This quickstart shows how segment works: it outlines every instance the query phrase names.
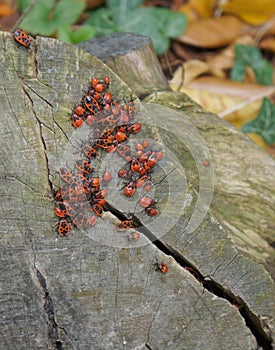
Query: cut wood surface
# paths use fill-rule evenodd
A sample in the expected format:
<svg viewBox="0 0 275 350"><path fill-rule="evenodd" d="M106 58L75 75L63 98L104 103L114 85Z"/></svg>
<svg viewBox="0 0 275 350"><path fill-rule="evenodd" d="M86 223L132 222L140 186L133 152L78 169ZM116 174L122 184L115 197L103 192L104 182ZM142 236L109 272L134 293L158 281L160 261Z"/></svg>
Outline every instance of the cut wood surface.
<svg viewBox="0 0 275 350"><path fill-rule="evenodd" d="M207 136L207 124L215 139L216 117L207 114L198 107L183 99L185 111L181 111L178 95L169 91L163 93L164 85L144 102L137 100L138 88L130 90L129 78L125 77L129 87L103 62L78 48L53 39L36 37L29 50L15 43L11 34L1 32L1 39L1 181L1 224L2 242L1 302L2 320L0 349L131 349L183 349L187 350L202 349L271 349L274 336L274 283L269 273L257 260L257 246L244 252L234 238L234 227L239 227L231 209L230 216L223 212L221 200L232 187L227 183L223 187L219 181L224 170L216 149ZM74 105L80 101L92 77L111 77L110 89L118 101L135 99L138 112L135 120L143 124L142 131L131 138L131 142L147 139L157 149L163 149L164 156L152 175L153 191L160 213L157 217L147 217L138 203L138 193L129 201L122 193L123 184L117 177L117 170L125 164L116 153L103 153L95 166L100 177L107 167L114 177L108 186L109 209L92 229L73 229L68 238L55 237L54 227L58 221L54 213L53 191L59 187L61 181L58 172L61 166L71 167L81 155L80 146L92 129L86 125L74 131L70 123L70 114ZM140 234L139 241L128 241L129 232L117 232L115 225L123 215L134 215ZM253 184L253 198L247 197L247 207L252 208L250 201L265 199L267 209L272 203L272 188L269 184L270 195L263 196L264 183L257 189L258 184ZM222 122L224 132L217 141L217 145L228 137L228 129L234 142L250 142L234 129ZM155 268L156 261L168 264L168 272L164 274ZM273 161L266 156L268 169L274 171ZM229 195L228 206L233 206L234 195ZM210 159L210 166L205 166L205 159ZM244 226L240 213L235 213ZM267 242L269 237L259 235ZM262 213L257 205L256 214Z"/></svg>

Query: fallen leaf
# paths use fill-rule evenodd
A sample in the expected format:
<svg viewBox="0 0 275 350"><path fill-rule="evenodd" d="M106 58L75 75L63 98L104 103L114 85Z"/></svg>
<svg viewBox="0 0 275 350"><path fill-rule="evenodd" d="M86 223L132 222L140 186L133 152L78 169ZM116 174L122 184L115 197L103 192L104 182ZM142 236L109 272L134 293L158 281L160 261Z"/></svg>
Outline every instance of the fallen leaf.
<svg viewBox="0 0 275 350"><path fill-rule="evenodd" d="M270 145L275 144L275 105L268 99L264 98L261 108L256 118L245 124L241 128L244 133L257 133L263 138L266 143Z"/></svg>
<svg viewBox="0 0 275 350"><path fill-rule="evenodd" d="M206 1L200 0L190 0L183 4L179 7L178 11L185 14L190 22L197 19L202 18L212 17L213 15L214 9L215 11L216 1L214 0L204 0Z"/></svg>
<svg viewBox="0 0 275 350"><path fill-rule="evenodd" d="M215 55L210 57L207 61L208 65L210 66L210 70L214 76L220 77L224 76L225 72L232 68L235 62L235 48L236 44L251 45L253 44L253 38L249 36L246 35L239 38L233 43L227 47L219 53Z"/></svg>
<svg viewBox="0 0 275 350"><path fill-rule="evenodd" d="M225 13L229 13L237 15L243 20L248 23L253 24L260 24L265 22L275 15L275 11L274 0L250 0L249 2L241 0L232 0L220 2L220 7Z"/></svg>
<svg viewBox="0 0 275 350"><path fill-rule="evenodd" d="M1 17L6 16L8 16L16 12L17 10L15 3L9 3L1 2L0 5L0 15Z"/></svg>
<svg viewBox="0 0 275 350"><path fill-rule="evenodd" d="M261 108L263 97L271 97L275 92L275 86L265 86L254 84L242 83L215 77L205 76L196 79L179 89L177 84L180 82L173 78L170 82L170 87L174 90L183 92L205 109L218 115L232 124L239 129L246 123L256 118ZM264 142L264 140L259 136L253 136L253 140L261 147L271 154L274 150Z"/></svg>
<svg viewBox="0 0 275 350"><path fill-rule="evenodd" d="M263 98L272 96L275 92L275 86L263 86L255 84L242 83L215 77L205 76L196 79L179 89L178 81L174 79L170 81L170 86L173 90L182 92L186 94L209 111L217 114L221 117L229 121L236 126L240 126L248 121L254 119L259 111ZM243 108L246 108L245 113L243 113Z"/></svg>
<svg viewBox="0 0 275 350"><path fill-rule="evenodd" d="M244 44L245 45L250 45L253 41L252 37L245 36L240 38L233 44L232 44L218 54L209 57L205 56L206 62L201 60L194 59L192 60L190 59L187 61L175 71L173 77L170 81L177 91L180 86L185 86L201 75L207 73L220 78L225 78L228 76L228 72L233 66L235 62L235 47L236 43Z"/></svg>
<svg viewBox="0 0 275 350"><path fill-rule="evenodd" d="M210 71L209 66L207 63L200 60L196 60L194 59L188 61L181 66L177 68L177 69L174 73L172 80L170 80L170 84L174 86L177 91L184 85L185 86L187 85L200 75L206 73Z"/></svg>
<svg viewBox="0 0 275 350"><path fill-rule="evenodd" d="M261 136L255 133L247 133L246 135L260 147L268 153L272 155L273 154L274 156L275 152L275 149L267 144L266 143Z"/></svg>
<svg viewBox="0 0 275 350"><path fill-rule="evenodd" d="M181 42L186 44L204 48L215 48L224 46L230 44L248 31L247 25L242 22L237 18L233 16L223 16L219 18L208 18L200 19L196 21L189 23L184 34L176 39Z"/></svg>
<svg viewBox="0 0 275 350"><path fill-rule="evenodd" d="M275 38L273 37L269 37L264 39L259 43L259 47L262 49L268 50L275 53Z"/></svg>

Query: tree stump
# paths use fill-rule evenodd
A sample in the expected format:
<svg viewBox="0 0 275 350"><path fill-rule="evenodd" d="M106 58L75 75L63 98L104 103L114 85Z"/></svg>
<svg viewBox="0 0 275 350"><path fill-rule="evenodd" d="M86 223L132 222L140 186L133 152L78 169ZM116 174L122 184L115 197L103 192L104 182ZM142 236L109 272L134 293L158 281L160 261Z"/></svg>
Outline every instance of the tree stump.
<svg viewBox="0 0 275 350"><path fill-rule="evenodd" d="M165 84L142 102L135 97L140 91L148 93L148 86L133 91L103 62L78 48L53 39L37 37L28 50L14 42L11 34L1 32L1 99L2 103L1 124L1 204L2 210L1 223L3 242L2 255L2 324L1 349L152 349L212 349L271 349L274 337L274 283L269 274L255 258L262 252L247 239L247 252L240 248L234 228L252 230L239 213L234 214L234 195L231 191L227 203L222 201L232 188L236 191L244 181L233 182L233 170L225 183L219 181L228 162L223 163L214 146L231 136L235 142L243 140L243 146L251 142L233 128L210 115L184 98L182 102L186 110L182 113L179 95L165 89ZM92 76L111 78L111 90L117 100L135 99L138 112L135 120L143 124L141 132L129 139L131 143L146 139L158 150L163 149L164 155L151 177L154 198L158 201L159 216L148 217L138 203L140 191L131 200L125 197L116 172L126 163L115 153L102 153L96 169L100 177L107 167L112 173L113 177L108 186L108 208L91 229L73 229L68 238L56 237L53 192L60 186L59 169L63 166L70 168L81 155L81 144L92 130L86 125L76 130L70 125L70 114L74 105L80 102ZM274 192L269 185L269 194L264 185L269 178L264 173L262 185L250 182L254 192L245 199L239 194L240 206L247 202L245 209L254 207L250 197L271 207ZM141 238L136 241L128 241L129 232L118 232L115 224L128 215L134 217ZM274 169L274 162L258 150L262 156L264 169ZM168 273L162 273L155 265L161 262L168 265ZM214 128L217 124L224 132L214 141ZM264 214L258 230L268 221ZM261 216L261 210L256 205L255 214ZM262 239L268 241L270 233L266 232ZM244 229L238 228L237 222L242 222ZM125 69L125 81L130 81ZM221 212L226 203L226 213Z"/></svg>

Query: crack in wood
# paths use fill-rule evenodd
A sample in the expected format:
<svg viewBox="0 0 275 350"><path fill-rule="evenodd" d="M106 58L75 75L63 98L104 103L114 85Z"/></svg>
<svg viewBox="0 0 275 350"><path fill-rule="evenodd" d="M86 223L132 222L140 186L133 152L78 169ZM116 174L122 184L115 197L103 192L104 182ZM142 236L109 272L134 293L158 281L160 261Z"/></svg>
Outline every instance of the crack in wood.
<svg viewBox="0 0 275 350"><path fill-rule="evenodd" d="M17 176L9 175L5 175L1 177L0 178L0 179L7 180L13 180L17 181L23 185L25 186L32 191L37 195L43 198L47 198L48 199L52 202L53 200L52 196L47 195L49 194L42 193L38 191L33 187L27 183L25 182L21 179L16 177ZM23 197L17 197L13 196L16 198L20 198L21 199Z"/></svg>
<svg viewBox="0 0 275 350"><path fill-rule="evenodd" d="M36 42L34 45L34 42L32 46L33 48L33 54L34 64L31 66L34 67L34 78L38 80L38 77L37 79L39 72L38 67L37 52L37 47Z"/></svg>
<svg viewBox="0 0 275 350"><path fill-rule="evenodd" d="M48 174L47 178L49 186L53 194L54 191L53 188L53 184L50 179L51 176L50 171L49 162L47 154L47 148L46 143L43 136L42 125L42 124L35 111L32 98L31 97L24 86L23 85L23 89L30 102L32 109L33 114L38 123L39 127L39 133L41 142L43 146L46 164L47 170L47 174ZM52 107L53 107L51 104L44 99L42 97L42 99ZM32 88L31 91L33 91Z"/></svg>
<svg viewBox="0 0 275 350"><path fill-rule="evenodd" d="M63 129L55 119L53 115L53 121L54 123L62 133L66 139L68 143L69 142L71 144L72 144L69 138L66 133L65 133Z"/></svg>
<svg viewBox="0 0 275 350"><path fill-rule="evenodd" d="M44 293L44 301L45 301L43 306L47 316L48 322L48 336L52 344L55 346L56 350L63 350L62 341L59 339L58 328L60 328L67 334L64 328L58 326L57 321L56 323L55 316L53 302L49 291L47 285L46 278L42 274L36 265L36 254L35 245L29 230L26 231L26 232L30 242L33 253L34 260L33 263L33 267L36 272L36 276L41 287Z"/></svg>
<svg viewBox="0 0 275 350"><path fill-rule="evenodd" d="M48 335L51 342L55 347L58 350L62 350L63 348L62 342L59 338L58 329L59 328L57 323L55 319L55 316L53 302L48 289L47 286L46 280L45 278L36 266L35 265L36 274L39 282L44 292L44 298L45 302L44 305L44 309L47 315L49 325L48 326ZM63 328L62 329L65 331Z"/></svg>
<svg viewBox="0 0 275 350"><path fill-rule="evenodd" d="M235 306L244 320L246 325L254 336L259 346L264 350L273 350L273 338L263 328L260 318L252 312L248 306L242 298L236 295L228 289L224 287L209 276L205 276L190 262L178 251L166 243L156 237L140 220L137 216L133 215L133 218L136 230L146 236L150 241L153 244L166 255L172 256L177 263L191 274L197 281L203 285L203 287L211 293L220 298L227 300L231 305ZM104 205L105 210L109 211L121 221L128 219L126 215L108 203Z"/></svg>
<svg viewBox="0 0 275 350"><path fill-rule="evenodd" d="M147 340L145 345L148 344L148 343L150 339L150 335L151 329L156 318L159 311L160 307L162 301L160 300L159 302L155 313L150 324L147 334Z"/></svg>
<svg viewBox="0 0 275 350"><path fill-rule="evenodd" d="M24 82L24 86L25 86L29 89L37 96L41 99L48 105L53 109L53 105L46 99L41 95L37 93L38 92L31 87L25 83ZM33 105L32 100L30 97L31 96L27 93L25 88L23 86L24 92L29 96L27 97L31 100L31 104ZM35 116L36 117L37 117L34 110L33 111L33 112Z"/></svg>

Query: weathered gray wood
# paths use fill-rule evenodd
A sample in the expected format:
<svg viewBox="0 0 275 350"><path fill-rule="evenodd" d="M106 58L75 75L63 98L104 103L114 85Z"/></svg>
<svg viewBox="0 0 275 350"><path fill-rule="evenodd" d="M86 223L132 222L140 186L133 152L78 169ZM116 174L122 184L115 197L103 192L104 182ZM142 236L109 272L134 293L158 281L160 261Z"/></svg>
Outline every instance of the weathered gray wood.
<svg viewBox="0 0 275 350"><path fill-rule="evenodd" d="M151 75L151 80L159 85L158 93L153 92L154 88L143 75L140 75L139 84L139 89L136 89L136 84L130 78L127 84L134 89L139 97L143 95L142 86L149 86L152 92L144 101L165 105L179 111L183 111L201 135L210 154L208 154L210 163L215 170L215 180L214 197L211 208L220 221L228 230L230 236L240 251L246 255L255 258L258 262L263 264L275 279L275 253L274 249L275 233L274 227L275 217L275 185L274 181L275 161L244 135L227 122L204 110L184 94L172 92L166 86L166 91L161 91L165 87L162 83L159 74L155 74L157 62L149 64L145 57L139 56L139 63L143 68L146 64L147 75ZM122 40L117 32L115 40L108 36L104 37L104 47L100 48L100 38L91 40L82 44L84 49L103 60L119 75L121 71L119 66L112 65L112 57L116 55L118 61L123 54L127 58L126 53L135 51L139 52L139 46L144 50L145 44L150 49L150 39L140 42L140 36L132 33L129 46L123 47L123 52L120 51L120 45L116 45L116 40ZM122 63L130 70L131 58L127 61Z"/></svg>
<svg viewBox="0 0 275 350"><path fill-rule="evenodd" d="M186 113L203 138L211 155L210 163L214 169L215 184L213 200L211 206L213 213L228 231L237 248L245 255L263 264L274 277L275 256L274 245L275 236L274 232L275 213L274 209L275 201L275 185L274 180L275 160L234 127L216 116L203 110L187 99L180 93L173 93L166 91L148 96L146 100L168 106L176 110Z"/></svg>
<svg viewBox="0 0 275 350"><path fill-rule="evenodd" d="M69 122L70 109L79 101L92 76L111 76L111 89L116 98L131 97L133 93L107 66L85 52L56 40L37 37L30 50L17 46L9 33L2 33L0 41L1 49L1 160L0 176L1 212L1 230L3 239L1 289L4 320L1 330L1 349L135 349L257 349L256 340L237 309L224 299L213 295L171 256L149 241L143 234L138 242L128 242L127 233L118 233L114 226L118 219L107 212L92 230L74 230L68 239L54 238L53 229L57 221L53 211L52 186L58 188L60 180L56 173L61 165L70 165L80 154L75 141L81 142L85 136L85 127L74 132ZM164 148L165 155L153 177L154 183L161 180L155 187L155 196L159 198L160 215L150 220L142 214L140 207L130 201L125 201L117 177L112 180L107 200L120 212L134 212L146 226L176 256L181 255L236 295L241 297L255 315L260 317L272 329L274 313L274 285L268 273L258 264L237 251L227 232L208 209L204 212L212 193L213 167L203 167L203 160L210 155L207 146L200 137L187 115L159 105L138 103L137 119L143 122L143 130L133 140L146 138ZM102 157L97 169L100 174L106 166L111 167L114 177L120 161L115 155ZM155 270L153 265L157 261L168 263L169 269L167 275Z"/></svg>

